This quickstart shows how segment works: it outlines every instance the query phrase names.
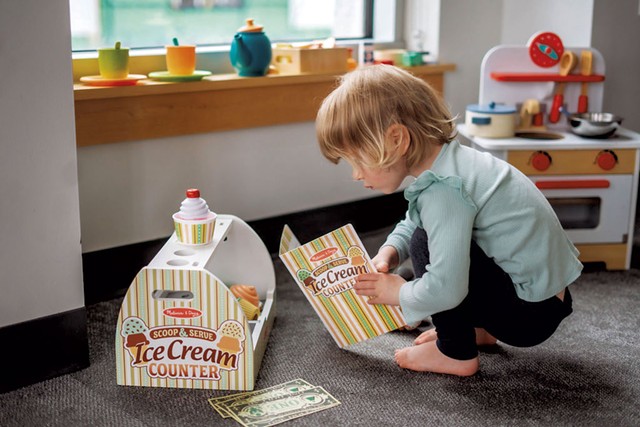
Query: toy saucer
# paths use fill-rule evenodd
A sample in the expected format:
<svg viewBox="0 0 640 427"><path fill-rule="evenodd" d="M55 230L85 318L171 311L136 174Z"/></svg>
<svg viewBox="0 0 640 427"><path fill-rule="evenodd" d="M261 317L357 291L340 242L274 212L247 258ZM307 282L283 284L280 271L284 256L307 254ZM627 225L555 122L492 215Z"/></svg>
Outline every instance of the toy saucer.
<svg viewBox="0 0 640 427"><path fill-rule="evenodd" d="M99 75L91 76L85 76L80 78L81 82L87 85L94 86L127 86L134 85L140 80L148 78L146 75L134 74L129 74L126 78L120 79L115 79L105 78Z"/></svg>
<svg viewBox="0 0 640 427"><path fill-rule="evenodd" d="M196 81L200 80L204 77L208 76L212 74L210 71L195 70L193 74L189 75L175 75L171 74L167 71L158 71L149 73L149 78L155 80L159 81L174 82L181 82Z"/></svg>

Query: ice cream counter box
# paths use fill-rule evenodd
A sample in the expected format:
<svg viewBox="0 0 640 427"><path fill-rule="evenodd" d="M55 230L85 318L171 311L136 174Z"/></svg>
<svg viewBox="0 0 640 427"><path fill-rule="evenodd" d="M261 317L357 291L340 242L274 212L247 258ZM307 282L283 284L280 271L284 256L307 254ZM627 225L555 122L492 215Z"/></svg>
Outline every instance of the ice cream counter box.
<svg viewBox="0 0 640 427"><path fill-rule="evenodd" d="M115 340L117 383L121 385L136 386L228 390L253 390L275 316L275 274L271 258L261 239L244 221L232 215L217 215L212 242L202 245L186 245L180 242L175 232L149 264L139 272L128 289L119 313ZM239 283L255 286L260 302L260 312L255 320L248 319L240 300L228 288Z"/></svg>

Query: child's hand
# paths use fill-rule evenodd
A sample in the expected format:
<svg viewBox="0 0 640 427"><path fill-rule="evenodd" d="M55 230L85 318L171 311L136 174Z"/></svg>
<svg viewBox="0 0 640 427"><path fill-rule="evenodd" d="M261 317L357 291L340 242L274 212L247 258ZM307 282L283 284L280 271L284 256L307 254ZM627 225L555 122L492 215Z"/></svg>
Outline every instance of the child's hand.
<svg viewBox="0 0 640 427"><path fill-rule="evenodd" d="M368 273L357 276L354 288L356 294L369 297L368 304L380 304L399 305L399 295L400 289L406 281L399 275L383 273Z"/></svg>
<svg viewBox="0 0 640 427"><path fill-rule="evenodd" d="M398 265L399 257L397 251L394 247L390 246L383 246L372 260L372 262L377 271L383 273L387 273Z"/></svg>

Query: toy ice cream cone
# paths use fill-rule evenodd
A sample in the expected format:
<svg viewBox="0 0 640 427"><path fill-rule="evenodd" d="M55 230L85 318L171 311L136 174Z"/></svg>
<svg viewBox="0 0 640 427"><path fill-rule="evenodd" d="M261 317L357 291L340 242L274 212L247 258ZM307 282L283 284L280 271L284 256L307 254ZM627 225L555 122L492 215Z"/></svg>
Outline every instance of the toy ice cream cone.
<svg viewBox="0 0 640 427"><path fill-rule="evenodd" d="M231 285L230 289L231 291L237 299L243 299L247 301L253 305L259 308L259 298L256 287L248 285L235 284L237 285Z"/></svg>
<svg viewBox="0 0 640 427"><path fill-rule="evenodd" d="M240 306L248 320L255 320L259 317L260 313L260 309L259 307L244 299L238 297L238 302Z"/></svg>

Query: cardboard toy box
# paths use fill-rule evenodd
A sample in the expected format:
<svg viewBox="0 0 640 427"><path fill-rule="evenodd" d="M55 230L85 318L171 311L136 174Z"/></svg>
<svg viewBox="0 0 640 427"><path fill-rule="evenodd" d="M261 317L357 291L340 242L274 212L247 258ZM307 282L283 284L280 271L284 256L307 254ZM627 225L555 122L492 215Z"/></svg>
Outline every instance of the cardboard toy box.
<svg viewBox="0 0 640 427"><path fill-rule="evenodd" d="M275 275L271 258L266 248L255 232L239 218L229 215L217 215L212 243L197 246L181 244L174 234L149 264L140 271L129 288L119 312L115 341L117 380L119 385L230 390L253 390L275 316ZM262 308L257 320L248 320L235 296L227 287L234 284L255 285Z"/></svg>
<svg viewBox="0 0 640 427"><path fill-rule="evenodd" d="M349 51L345 48L306 48L293 46L291 47L274 47L272 52L273 64L278 70L280 74L302 74L306 73L321 74L327 74L332 73L341 74L347 72L347 60L349 56Z"/></svg>
<svg viewBox="0 0 640 427"><path fill-rule="evenodd" d="M392 331L406 324L399 307L380 304L368 304L367 299L356 294L353 287L357 275L376 271L367 253L351 223L302 246L289 227L285 225L280 244L280 256L286 266L300 288L340 348Z"/></svg>

